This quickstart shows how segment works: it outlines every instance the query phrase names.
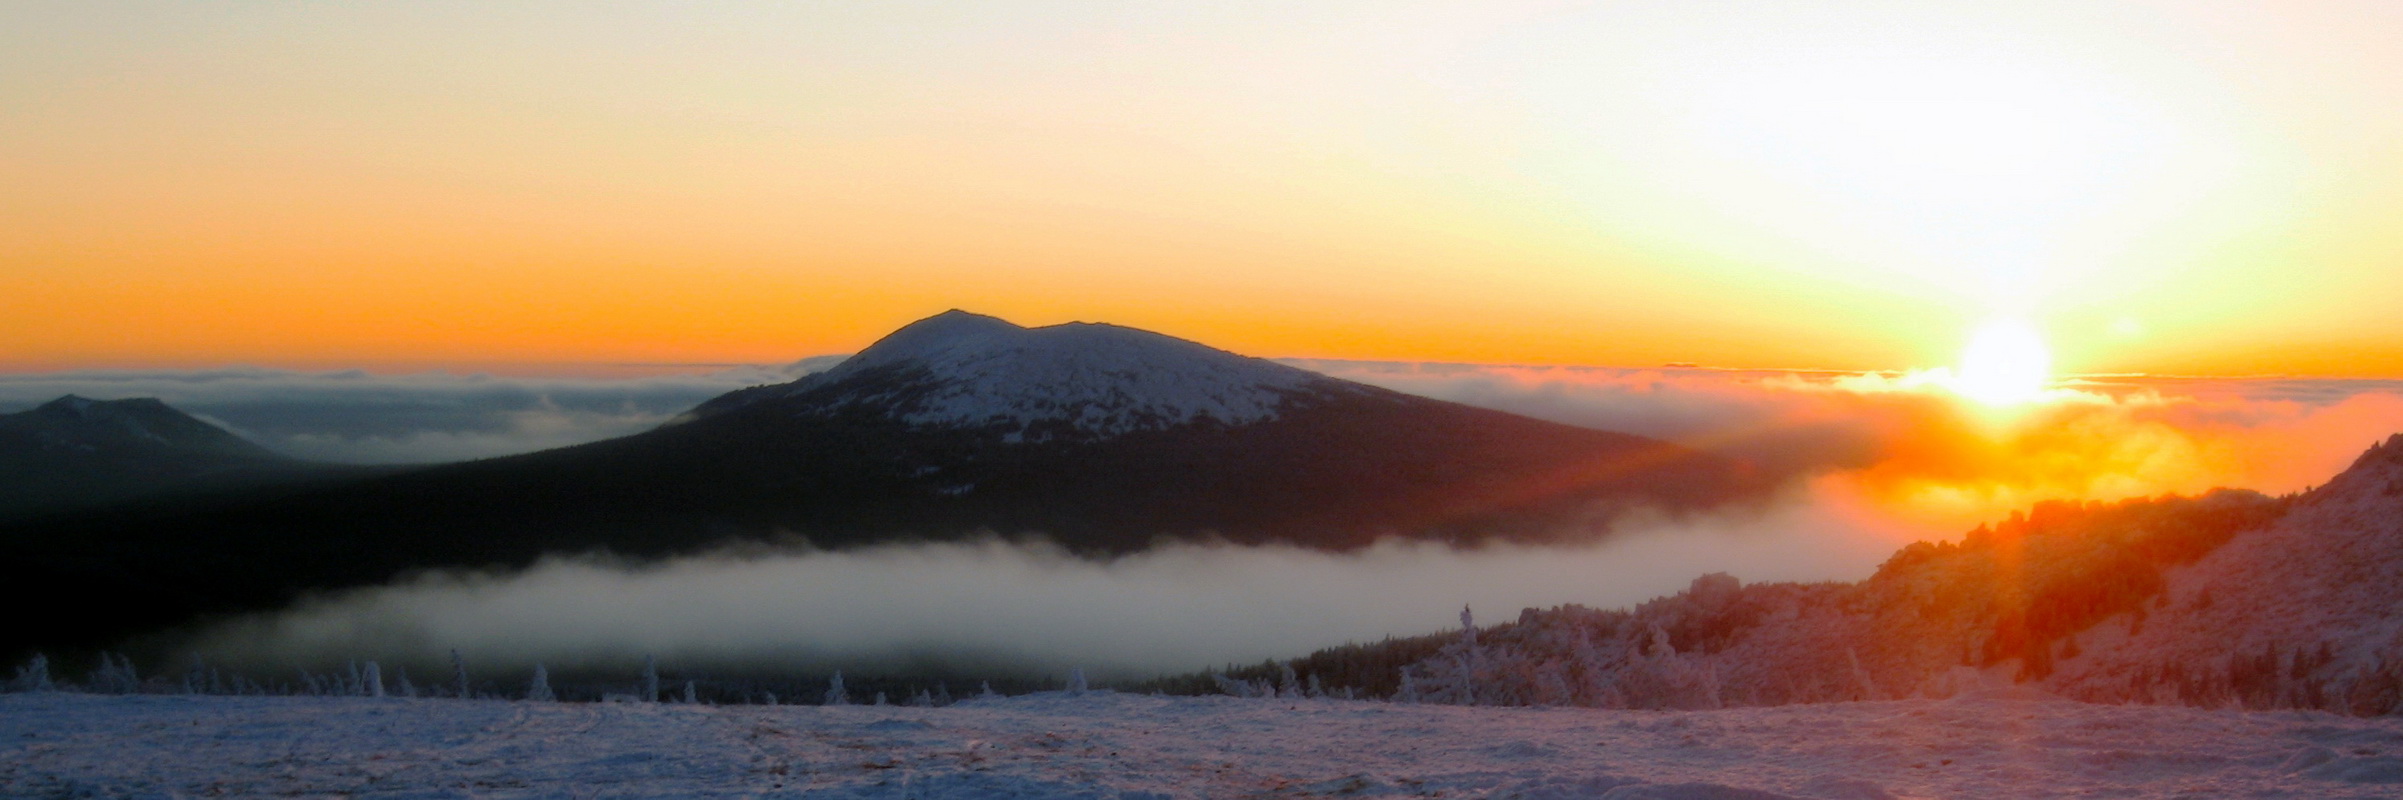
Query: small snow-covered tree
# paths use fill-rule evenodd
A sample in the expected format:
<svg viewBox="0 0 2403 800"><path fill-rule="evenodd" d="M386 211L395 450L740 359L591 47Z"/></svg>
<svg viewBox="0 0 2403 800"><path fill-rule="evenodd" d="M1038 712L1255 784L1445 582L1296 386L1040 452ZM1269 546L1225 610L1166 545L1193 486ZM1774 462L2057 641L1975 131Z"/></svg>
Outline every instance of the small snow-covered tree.
<svg viewBox="0 0 2403 800"><path fill-rule="evenodd" d="M1415 704L1421 701L1421 693L1408 669L1404 668L1400 674L1400 685L1393 699L1397 702Z"/></svg>
<svg viewBox="0 0 2403 800"><path fill-rule="evenodd" d="M35 653L26 664L19 667L10 683L10 690L18 692L44 692L53 691L55 687L50 676L48 659L45 654Z"/></svg>
<svg viewBox="0 0 2403 800"><path fill-rule="evenodd" d="M947 687L947 683L939 681L932 699L934 705L941 706L948 706L954 703L954 699Z"/></svg>
<svg viewBox="0 0 2403 800"><path fill-rule="evenodd" d="M660 679L657 669L656 660L653 655L647 654L644 657L640 702L654 702L658 699L660 692Z"/></svg>
<svg viewBox="0 0 2403 800"><path fill-rule="evenodd" d="M980 691L976 698L986 700L999 699L1003 697L991 687L989 681L980 681Z"/></svg>
<svg viewBox="0 0 2403 800"><path fill-rule="evenodd" d="M1215 685L1221 692L1233 697L1248 698L1257 696L1255 688L1250 682L1229 677L1225 675L1213 672L1208 674Z"/></svg>
<svg viewBox="0 0 2403 800"><path fill-rule="evenodd" d="M182 694L206 694L208 688L207 684L208 672L204 662L198 654L194 654L191 662L184 673L180 686Z"/></svg>
<svg viewBox="0 0 2403 800"><path fill-rule="evenodd" d="M688 680L684 683L681 700L685 704L698 704L696 682L692 680Z"/></svg>
<svg viewBox="0 0 2403 800"><path fill-rule="evenodd" d="M1067 681L1066 692L1069 696L1077 696L1085 693L1088 689L1086 678L1081 667L1072 667Z"/></svg>
<svg viewBox="0 0 2403 800"><path fill-rule="evenodd" d="M454 673L456 696L462 699L472 698L473 694L468 672L463 657L457 649L451 649L450 655Z"/></svg>
<svg viewBox="0 0 2403 800"><path fill-rule="evenodd" d="M418 698L418 690L408 677L405 665L396 667L396 676L399 686L399 694L405 698Z"/></svg>
<svg viewBox="0 0 2403 800"><path fill-rule="evenodd" d="M100 664L87 680L89 690L96 693L109 694L131 694L140 691L140 679L129 657L104 652L100 653Z"/></svg>
<svg viewBox="0 0 2403 800"><path fill-rule="evenodd" d="M1276 696L1280 699L1298 699L1303 695L1299 680L1290 660L1279 664L1279 680Z"/></svg>
<svg viewBox="0 0 2403 800"><path fill-rule="evenodd" d="M543 664L537 663L534 667L532 678L526 699L535 702L552 702L556 700L556 696L548 681L547 670Z"/></svg>
<svg viewBox="0 0 2403 800"><path fill-rule="evenodd" d="M888 705L887 694L882 691L877 691L873 698L872 705L877 706L884 706Z"/></svg>
<svg viewBox="0 0 2403 800"><path fill-rule="evenodd" d="M824 696L823 704L831 706L848 704L850 700L843 681L842 673L838 670L833 675L830 681L830 686Z"/></svg>
<svg viewBox="0 0 2403 800"><path fill-rule="evenodd" d="M387 696L381 676L380 667L377 662L371 660L366 662L361 674L362 688L362 693L369 697L380 698Z"/></svg>
<svg viewBox="0 0 2403 800"><path fill-rule="evenodd" d="M1573 705L1574 695L1562 673L1562 669L1557 665L1545 665L1537 670L1534 703L1539 706Z"/></svg>

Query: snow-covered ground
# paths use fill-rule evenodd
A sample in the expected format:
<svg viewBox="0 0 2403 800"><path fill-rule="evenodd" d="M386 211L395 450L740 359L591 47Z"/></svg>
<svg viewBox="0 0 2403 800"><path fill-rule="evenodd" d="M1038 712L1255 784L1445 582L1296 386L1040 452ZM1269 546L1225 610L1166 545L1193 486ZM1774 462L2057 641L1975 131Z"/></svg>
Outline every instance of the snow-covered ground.
<svg viewBox="0 0 2403 800"><path fill-rule="evenodd" d="M2403 795L2403 719L2352 719L2316 712L2237 712L2154 706L2101 706L2046 699L2020 688L1943 699L1677 712L1427 706L1365 702L1044 694L932 708L570 704L499 701L42 694L0 695L0 797L344 796L349 797L726 797L1001 798L1397 796L1559 798L2208 797L2391 798Z"/></svg>

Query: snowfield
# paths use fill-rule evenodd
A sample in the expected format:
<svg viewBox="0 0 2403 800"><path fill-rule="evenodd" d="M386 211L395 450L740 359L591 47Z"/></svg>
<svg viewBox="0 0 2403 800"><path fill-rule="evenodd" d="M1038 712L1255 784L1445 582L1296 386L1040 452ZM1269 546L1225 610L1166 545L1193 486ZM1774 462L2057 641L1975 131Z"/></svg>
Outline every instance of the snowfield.
<svg viewBox="0 0 2403 800"><path fill-rule="evenodd" d="M1339 701L1042 694L936 708L607 704L344 698L20 694L0 696L0 796L13 797L576 797L1163 798L1410 796L1470 798L1850 798L2223 797L2388 798L2403 796L2403 719L2353 719L2319 712L2251 712L2071 703L2017 688L1942 699L1688 711L1460 707Z"/></svg>

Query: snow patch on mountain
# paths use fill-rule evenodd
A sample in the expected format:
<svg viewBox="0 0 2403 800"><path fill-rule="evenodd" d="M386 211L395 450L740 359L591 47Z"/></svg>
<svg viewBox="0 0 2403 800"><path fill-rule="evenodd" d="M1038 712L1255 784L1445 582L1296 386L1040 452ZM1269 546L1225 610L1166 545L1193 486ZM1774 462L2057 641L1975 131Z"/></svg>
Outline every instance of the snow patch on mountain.
<svg viewBox="0 0 2403 800"><path fill-rule="evenodd" d="M1077 322L1029 329L997 318L953 310L906 326L833 368L790 383L729 396L701 409L705 414L780 398L806 398L808 414L829 414L863 407L889 409L893 417L913 425L961 428L1001 427L1010 441L1034 441L1070 433L1098 438L1204 422L1235 426L1273 419L1295 399L1344 391L1369 391L1301 369L1235 354L1169 336L1107 324Z"/></svg>

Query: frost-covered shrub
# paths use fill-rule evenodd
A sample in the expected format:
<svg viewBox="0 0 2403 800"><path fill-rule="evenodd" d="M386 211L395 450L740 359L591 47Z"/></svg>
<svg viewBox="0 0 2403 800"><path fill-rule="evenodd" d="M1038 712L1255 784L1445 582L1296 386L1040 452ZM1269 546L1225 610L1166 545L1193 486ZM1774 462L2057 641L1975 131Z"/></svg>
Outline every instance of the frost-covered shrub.
<svg viewBox="0 0 2403 800"><path fill-rule="evenodd" d="M88 691L101 694L129 694L138 693L141 687L139 675L129 658L103 651L100 655L100 664L87 678L86 687Z"/></svg>
<svg viewBox="0 0 2403 800"><path fill-rule="evenodd" d="M552 702L556 700L556 696L549 684L546 667L538 662L535 666L526 699L535 702Z"/></svg>
<svg viewBox="0 0 2403 800"><path fill-rule="evenodd" d="M850 698L844 686L842 674L839 670L832 675L829 688L824 696L823 704L829 706L850 704Z"/></svg>
<svg viewBox="0 0 2403 800"><path fill-rule="evenodd" d="M1081 667L1072 667L1070 671L1066 686L1066 694L1073 696L1083 695L1088 689L1087 680Z"/></svg>
<svg viewBox="0 0 2403 800"><path fill-rule="evenodd" d="M641 678L642 684L639 698L641 702L654 702L658 699L660 691L660 681L655 657L647 653L644 657L644 666Z"/></svg>
<svg viewBox="0 0 2403 800"><path fill-rule="evenodd" d="M26 664L19 667L8 685L9 692L46 692L55 690L55 686L50 675L48 658L44 654L35 653Z"/></svg>

